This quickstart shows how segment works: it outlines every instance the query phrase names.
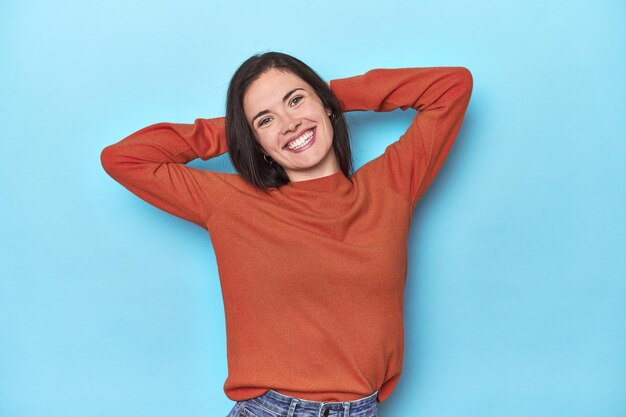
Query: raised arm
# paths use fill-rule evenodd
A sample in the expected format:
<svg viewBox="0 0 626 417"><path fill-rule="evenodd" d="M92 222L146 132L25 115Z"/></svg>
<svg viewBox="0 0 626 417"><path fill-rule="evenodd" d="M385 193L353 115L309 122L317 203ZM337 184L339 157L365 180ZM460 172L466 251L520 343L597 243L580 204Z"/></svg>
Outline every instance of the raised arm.
<svg viewBox="0 0 626 417"><path fill-rule="evenodd" d="M412 108L418 111L407 131L395 142L387 147L384 154L373 162L382 164L391 186L406 197L413 207L426 190L442 165L455 139L464 117L471 95L474 80L469 70L463 67L425 67L423 68L375 69L358 76L334 80L330 82L331 88L340 101L344 111L367 110L386 112L400 108L404 110Z"/></svg>
<svg viewBox="0 0 626 417"><path fill-rule="evenodd" d="M101 153L101 162L104 169L109 175L126 188L147 202L165 211L206 228L206 223L214 208L231 189L222 179L221 174L185 166L185 164L197 158L205 160L227 152L225 128L225 119L221 117L210 119L197 118L193 124L159 123L148 126L105 148Z"/></svg>

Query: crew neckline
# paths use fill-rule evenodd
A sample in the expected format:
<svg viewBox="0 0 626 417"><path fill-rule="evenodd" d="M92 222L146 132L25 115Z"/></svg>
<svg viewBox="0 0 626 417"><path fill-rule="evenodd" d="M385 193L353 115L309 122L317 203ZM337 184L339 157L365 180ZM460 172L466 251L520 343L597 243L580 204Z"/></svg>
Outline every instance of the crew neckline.
<svg viewBox="0 0 626 417"><path fill-rule="evenodd" d="M333 191L346 184L352 184L349 178L345 176L343 172L340 170L332 174L322 177L300 181L292 181L284 185L287 189L295 189L319 191Z"/></svg>

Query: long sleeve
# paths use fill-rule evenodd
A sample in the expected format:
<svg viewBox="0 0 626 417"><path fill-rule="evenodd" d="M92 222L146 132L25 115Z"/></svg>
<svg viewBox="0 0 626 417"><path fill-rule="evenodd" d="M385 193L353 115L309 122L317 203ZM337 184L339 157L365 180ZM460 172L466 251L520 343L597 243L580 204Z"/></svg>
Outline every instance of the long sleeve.
<svg viewBox="0 0 626 417"><path fill-rule="evenodd" d="M101 153L101 162L104 169L110 176L129 190L147 202L161 209L205 228L208 219L219 202L232 190L223 179L225 174L192 168L184 165L197 158L204 160L223 154L227 151L224 117L209 119L197 118L193 124L159 123L148 126L105 148Z"/></svg>
<svg viewBox="0 0 626 417"><path fill-rule="evenodd" d="M338 98L344 111L367 110L386 112L400 108L404 110L412 107L417 113L407 131L395 142L388 146L378 162L382 164L390 186L407 198L413 207L424 193L438 172L451 148L463 120L471 95L473 84L473 79L470 71L463 67L428 67L423 68L375 69L358 76L333 80L330 82L331 88Z"/></svg>

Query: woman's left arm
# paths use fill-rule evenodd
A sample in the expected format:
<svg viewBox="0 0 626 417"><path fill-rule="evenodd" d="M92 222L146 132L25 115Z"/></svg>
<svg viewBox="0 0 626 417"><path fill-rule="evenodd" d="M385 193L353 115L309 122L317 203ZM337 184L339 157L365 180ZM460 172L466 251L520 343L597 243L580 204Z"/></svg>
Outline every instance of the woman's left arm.
<svg viewBox="0 0 626 417"><path fill-rule="evenodd" d="M376 69L354 77L331 80L329 85L339 100L344 111L369 110L380 112L412 108L418 111L407 131L395 142L389 145L382 156L385 171L392 187L406 197L413 207L426 190L442 165L455 139L464 117L472 93L473 81L471 72L466 67L424 67L422 68Z"/></svg>

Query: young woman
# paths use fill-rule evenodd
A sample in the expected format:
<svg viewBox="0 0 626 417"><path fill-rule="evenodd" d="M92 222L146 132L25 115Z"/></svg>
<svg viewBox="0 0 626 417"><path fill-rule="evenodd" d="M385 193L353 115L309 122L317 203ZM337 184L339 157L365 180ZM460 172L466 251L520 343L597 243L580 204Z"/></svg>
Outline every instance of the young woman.
<svg viewBox="0 0 626 417"><path fill-rule="evenodd" d="M157 123L142 129L103 150L101 158L105 171L130 191L155 206L208 230L215 251L225 311L228 361L228 376L223 387L227 396L236 403L229 416L344 417L368 417L376 415L376 404L389 398L401 375L403 351L403 308L407 261L407 238L414 208L444 162L460 127L470 99L473 83L471 73L464 67L374 69L358 76L324 82L312 69L294 57L270 51L247 59L233 75L228 91L226 118L196 119L194 124ZM418 111L407 131L380 155L353 172L348 129L343 113L358 110L388 111L410 107ZM237 174L202 171L184 165L197 158L205 160L228 152Z"/></svg>

